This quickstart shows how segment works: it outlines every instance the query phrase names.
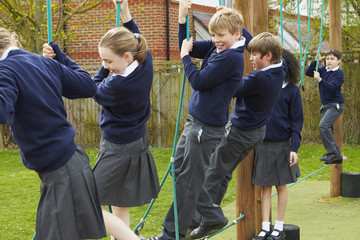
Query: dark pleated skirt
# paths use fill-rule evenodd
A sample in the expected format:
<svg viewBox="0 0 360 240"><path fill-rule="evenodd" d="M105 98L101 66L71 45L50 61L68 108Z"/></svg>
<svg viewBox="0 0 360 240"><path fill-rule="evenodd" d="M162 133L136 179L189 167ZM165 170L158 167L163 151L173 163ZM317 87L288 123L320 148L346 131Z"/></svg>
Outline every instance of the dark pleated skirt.
<svg viewBox="0 0 360 240"><path fill-rule="evenodd" d="M255 156L254 169L252 181L253 185L266 186L271 186L284 185L290 183L296 182L298 177L300 177L300 172L298 164L290 168L290 162L289 164L290 156L290 145L289 141L279 142L275 142L263 141L255 150Z"/></svg>
<svg viewBox="0 0 360 240"><path fill-rule="evenodd" d="M55 171L39 174L41 181L41 195L37 213L36 224L36 240L63 240L98 239L106 237L106 232L104 224L103 217L94 176L86 153L78 146L77 150L70 160L63 166Z"/></svg>
<svg viewBox="0 0 360 240"><path fill-rule="evenodd" d="M126 144L114 144L102 138L97 162L94 168L94 173L99 192L101 205L108 205L120 207L128 207L141 206L150 202L152 199L157 197L160 189L156 166L152 155L148 147L148 134L133 142Z"/></svg>

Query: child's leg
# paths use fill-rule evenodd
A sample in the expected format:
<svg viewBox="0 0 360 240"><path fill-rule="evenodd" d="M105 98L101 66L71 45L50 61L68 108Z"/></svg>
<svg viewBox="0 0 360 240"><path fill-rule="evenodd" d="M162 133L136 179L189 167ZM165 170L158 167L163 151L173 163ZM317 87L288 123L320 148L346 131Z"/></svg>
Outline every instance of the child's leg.
<svg viewBox="0 0 360 240"><path fill-rule="evenodd" d="M277 220L275 221L274 230L271 234L273 236L279 236L282 231L283 233L284 217L285 213L288 199L288 195L286 185L280 185L276 187L278 194L278 205Z"/></svg>
<svg viewBox="0 0 360 240"><path fill-rule="evenodd" d="M120 207L112 206L113 214L119 218L126 224L127 224L128 228L130 225L130 221L129 208L127 207Z"/></svg>
<svg viewBox="0 0 360 240"><path fill-rule="evenodd" d="M272 187L270 186L262 186L261 201L262 220L262 229L258 235L255 239L260 239L258 240L265 239L270 233L270 220L271 200L271 191Z"/></svg>
<svg viewBox="0 0 360 240"><path fill-rule="evenodd" d="M338 109L333 105L327 104L329 105L322 106L321 110L321 120L318 127L324 147L327 151L327 155L333 154L336 158L340 156L340 152L338 147L333 136L333 125L335 121L336 121L343 111L343 106Z"/></svg>
<svg viewBox="0 0 360 240"><path fill-rule="evenodd" d="M139 239L135 233L119 218L104 209L104 205L102 210L106 229L107 232L113 236L118 240L139 240Z"/></svg>

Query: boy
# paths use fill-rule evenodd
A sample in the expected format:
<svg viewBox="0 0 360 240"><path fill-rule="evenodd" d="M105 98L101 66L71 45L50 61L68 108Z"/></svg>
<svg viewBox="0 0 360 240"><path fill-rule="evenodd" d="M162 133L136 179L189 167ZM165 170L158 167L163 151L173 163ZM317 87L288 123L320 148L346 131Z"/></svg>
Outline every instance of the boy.
<svg viewBox="0 0 360 240"><path fill-rule="evenodd" d="M241 14L232 9L224 9L217 12L210 20L209 29L212 36L212 40L194 42L186 40L186 16L191 5L191 0L181 0L179 4L179 34L178 38L181 51L181 56L185 71L190 83L194 90L188 105L189 115L182 134L177 145L174 161L176 174L176 191L178 208L179 230L180 240L185 237L196 207L196 203L203 184L206 170L209 164L210 155L220 141L224 133L224 127L228 119L229 105L243 74L243 52L245 48L245 39L242 35L243 18ZM174 213L173 205L171 206L163 222L163 230L159 236L149 238L149 240L159 239L163 240L176 239ZM189 53L193 57L204 59L200 70L192 63ZM252 36L247 32L249 38Z"/></svg>
<svg viewBox="0 0 360 240"><path fill-rule="evenodd" d="M237 99L231 116L230 121L226 127L226 134L211 156L209 169L207 171L204 186L198 200L197 209L202 217L199 227L194 230L190 233L190 237L197 239L208 235L212 232L225 226L228 220L224 215L221 208L215 202L220 204L227 187L227 182L231 179L231 175L237 166L248 154L253 149L262 141L265 135L265 125L271 117L271 111L273 106L277 99L283 83L286 72L286 65L281 61L282 49L281 43L278 38L270 33L265 32L258 35L251 40L248 47L250 53L250 60L255 70L243 78L234 95Z"/></svg>
<svg viewBox="0 0 360 240"><path fill-rule="evenodd" d="M56 240L69 239L73 240L86 239L98 239L106 237L105 228L96 186L89 160L83 149L74 142L75 131L71 125L66 119L67 115L65 111L62 96L69 98L78 98L91 97L96 94L96 86L92 81L91 76L70 59L63 55L64 65L45 57L22 50L17 48L16 35L3 28L0 28L0 123L9 123L15 141L19 147L23 162L26 167L37 172L41 180L41 193L36 220L36 239L52 239ZM57 46L53 46L62 54Z"/></svg>
<svg viewBox="0 0 360 240"><path fill-rule="evenodd" d="M321 119L318 127L324 147L327 152L320 159L326 164L337 164L342 163L342 156L333 136L333 125L334 123L342 113L344 109L344 97L341 91L341 87L344 82L344 73L339 67L342 57L342 53L335 49L331 49L326 53L325 57L319 56L319 60L326 58L326 66L319 66L317 73L315 70L317 61L312 61L306 70L305 75L316 78L318 81L320 97L322 105L320 109Z"/></svg>

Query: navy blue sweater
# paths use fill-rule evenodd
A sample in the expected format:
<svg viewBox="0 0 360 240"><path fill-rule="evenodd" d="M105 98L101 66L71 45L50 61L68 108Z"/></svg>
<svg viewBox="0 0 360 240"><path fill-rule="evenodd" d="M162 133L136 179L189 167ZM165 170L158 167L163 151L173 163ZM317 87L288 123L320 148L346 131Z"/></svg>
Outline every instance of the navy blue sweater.
<svg viewBox="0 0 360 240"><path fill-rule="evenodd" d="M344 82L344 75L343 71L339 68L338 70L334 71L331 70L327 71L325 66L321 66L317 68L319 73L322 80L318 83L319 87L320 99L323 106L329 103L344 103L345 101L343 94L341 91L341 87ZM314 77L314 70L316 69L316 65L317 61L312 61L306 70L305 74L310 77Z"/></svg>
<svg viewBox="0 0 360 240"><path fill-rule="evenodd" d="M151 53L147 50L147 56L145 61L138 66L138 68L126 77L118 75L109 76L109 71L102 67L93 79L97 85L97 93L94 100L102 106L100 118L100 126L103 131L103 137L110 142L117 144L123 144L132 142L144 136L146 132L146 123L150 115L151 106L150 105L150 93L153 80L153 63ZM130 31L139 33L139 29L133 20L124 24Z"/></svg>
<svg viewBox="0 0 360 240"><path fill-rule="evenodd" d="M278 99L273 108L272 113L270 120L266 125L266 134L264 140L267 141L285 141L291 138L291 151L297 152L301 142L301 133L303 125L303 111L301 98L300 91L298 87L292 84L288 84L285 88L282 88Z"/></svg>
<svg viewBox="0 0 360 240"><path fill-rule="evenodd" d="M243 46L237 48L225 50L219 53L216 52L216 48L211 40L202 40L194 42L192 51L186 56L182 58L185 72L190 84L194 90L191 96L188 106L189 113L197 119L211 126L225 126L228 120L229 112L229 105L236 89L243 75L244 61L243 52L246 46L246 42L250 41L252 37L246 30L242 32L247 36L246 41ZM182 42L186 37L186 24L179 24L178 40L179 42L179 48L181 50ZM191 60L190 56L202 59L203 61L199 71L194 64Z"/></svg>
<svg viewBox="0 0 360 240"><path fill-rule="evenodd" d="M76 150L76 145L73 139L75 135L75 131L71 125L67 120L67 115L65 111L62 96L69 98L76 98L91 97L96 94L96 86L93 82L90 75L64 55L65 62L62 64L55 60L48 58L19 49L11 50L7 58L0 62L0 123L9 123L15 141L20 148L23 162L26 167L41 173L54 170L62 166L69 160Z"/></svg>
<svg viewBox="0 0 360 240"><path fill-rule="evenodd" d="M230 118L233 125L242 130L252 130L260 127L266 124L269 120L271 116L271 110L279 95L286 72L287 67L283 61L282 64L275 65L271 65L261 70L252 72L243 77L234 96L237 97L233 111Z"/></svg>

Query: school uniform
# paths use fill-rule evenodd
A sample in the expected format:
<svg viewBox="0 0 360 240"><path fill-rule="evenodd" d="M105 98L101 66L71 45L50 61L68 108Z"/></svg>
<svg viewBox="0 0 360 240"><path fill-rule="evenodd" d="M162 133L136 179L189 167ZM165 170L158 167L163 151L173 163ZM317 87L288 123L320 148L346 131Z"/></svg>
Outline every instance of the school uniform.
<svg viewBox="0 0 360 240"><path fill-rule="evenodd" d="M180 239L184 238L194 213L197 201L205 176L205 172L209 164L210 155L220 141L224 133L224 126L228 120L229 110L229 105L243 74L243 67L244 63L243 52L245 48L246 39L244 37L231 48L218 53L216 48L210 40L195 41L190 55L182 58L185 73L193 90L188 106L189 114L183 132L178 141L174 158L176 181L177 207L178 213L178 223ZM175 239L175 230L174 209L172 204L166 215L162 224L163 228L162 232L158 237L163 240ZM179 49L181 49L182 42L186 37L186 28L185 24L179 24L178 41L179 39ZM204 59L199 71L195 65L189 56Z"/></svg>
<svg viewBox="0 0 360 240"><path fill-rule="evenodd" d="M296 182L298 177L300 177L300 172L298 164L290 167L290 151L297 153L301 142L301 134L303 123L303 111L301 97L299 88L293 84L284 83L278 99L273 109L271 119L266 125L266 132L264 140L255 150L255 158L252 182L254 185L267 186L276 186Z"/></svg>
<svg viewBox="0 0 360 240"><path fill-rule="evenodd" d="M153 66L151 53L147 50L146 60L140 65L136 60L129 66L125 70L123 74L108 76L110 71L102 67L93 79L97 85L97 93L94 100L102 106L100 117L100 126L103 131L99 149L98 160L94 168L94 173L99 191L101 204L122 207L142 206L158 196L159 189L159 182L156 168L154 160L149 148L149 141L147 132L146 123L149 118L151 109L150 100L150 94L153 77ZM135 22L132 20L124 24L129 30L135 33L140 33L138 27Z"/></svg>
<svg viewBox="0 0 360 240"><path fill-rule="evenodd" d="M326 155L333 155L337 158L342 158L341 153L337 145L333 136L333 125L336 120L342 113L344 109L344 104L345 100L343 95L341 91L341 87L344 82L344 74L342 70L338 67L334 69L329 69L325 66L321 66L317 69L322 79L319 83L319 88L320 98L322 105L320 109L321 119L319 126L319 130L324 147L327 151ZM312 61L306 70L305 74L308 76L313 77L314 75L313 71L316 69L316 61Z"/></svg>
<svg viewBox="0 0 360 240"><path fill-rule="evenodd" d="M213 203L215 198L220 202L218 198L223 196L227 186L223 181L229 181L232 173L236 167L248 154L253 149L262 141L265 135L266 127L265 125L269 120L271 116L271 110L277 99L286 73L286 64L282 62L280 63L271 65L261 70L250 73L243 78L234 96L237 97L234 108L230 118L230 121L226 127L226 133L212 155L210 161L210 165L206 173L205 183L199 198L197 208L202 217L202 223L206 225L215 225L224 222L226 219L219 205Z"/></svg>
<svg viewBox="0 0 360 240"><path fill-rule="evenodd" d="M56 239L61 240L66 239L77 240L87 238L104 238L106 234L103 218L94 178L86 153L74 141L75 131L68 121L62 97L72 98L82 98L95 96L96 87L88 73L61 52L57 45L52 45L57 54L62 55L63 63L23 50L11 48L5 52L0 60L0 123L9 123L15 141L19 147L23 163L26 167L37 172L41 180L41 193L36 222L36 239Z"/></svg>

